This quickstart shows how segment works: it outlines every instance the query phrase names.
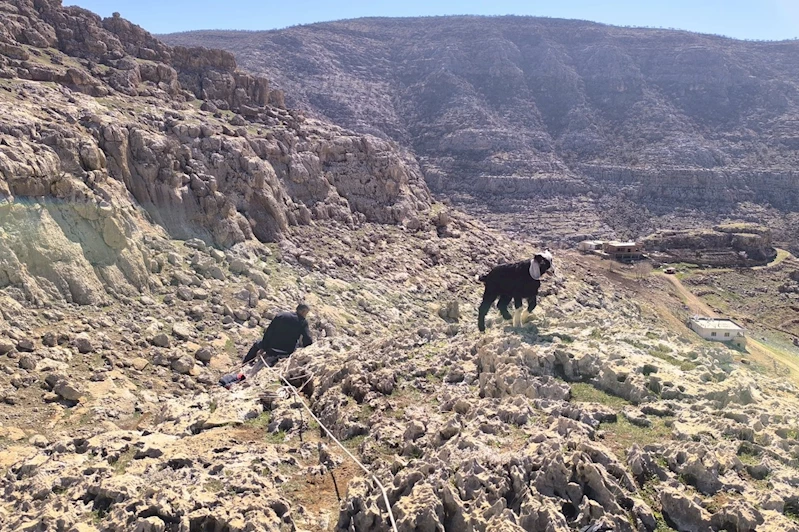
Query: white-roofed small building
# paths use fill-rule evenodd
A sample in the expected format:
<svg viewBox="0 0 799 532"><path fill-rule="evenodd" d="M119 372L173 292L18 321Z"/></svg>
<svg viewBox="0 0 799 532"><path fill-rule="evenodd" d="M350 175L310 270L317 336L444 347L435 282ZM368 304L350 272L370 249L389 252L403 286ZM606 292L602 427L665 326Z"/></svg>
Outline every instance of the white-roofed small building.
<svg viewBox="0 0 799 532"><path fill-rule="evenodd" d="M601 251L604 243L602 240L585 240L578 243L578 250L587 253Z"/></svg>
<svg viewBox="0 0 799 532"><path fill-rule="evenodd" d="M730 319L695 316L689 319L688 324L689 328L694 331L706 340L715 341L730 342L737 346L742 346L746 345L745 329Z"/></svg>

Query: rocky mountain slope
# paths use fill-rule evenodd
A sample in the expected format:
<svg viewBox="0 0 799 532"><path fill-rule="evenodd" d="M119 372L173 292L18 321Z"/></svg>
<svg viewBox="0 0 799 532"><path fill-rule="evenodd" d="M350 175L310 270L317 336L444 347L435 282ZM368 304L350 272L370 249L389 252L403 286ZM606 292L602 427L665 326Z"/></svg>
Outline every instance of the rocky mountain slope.
<svg viewBox="0 0 799 532"><path fill-rule="evenodd" d="M266 74L289 93L290 103L358 130L393 139L414 150L431 188L448 194L467 193L480 198L503 194L501 210L508 210L508 197L519 201L510 207L530 214L529 203L544 204L548 219L566 226L561 233L645 233L634 218L644 218L661 228L683 228L696 219L703 223L724 221L724 217L744 221L764 206L772 210L767 215L782 242L795 241L795 207L799 199L799 182L795 174L799 107L797 42L748 42L671 30L620 28L578 21L521 17L435 17L411 19L362 19L323 23L266 32L201 31L163 36L168 43L213 46L231 50L246 70ZM563 206L564 198L586 197L579 221L568 219L575 205Z"/></svg>
<svg viewBox="0 0 799 532"><path fill-rule="evenodd" d="M283 96L265 80L238 72L229 53L168 47L118 16L105 19L52 0L0 0L0 103L5 119L0 126L0 273L0 530L94 532L389 531L381 492L299 407L302 401L384 485L399 530L568 532L605 524L618 531L799 531L799 410L796 375L768 359L702 341L682 325L690 309L664 276L641 276L568 251L556 254L557 277L546 281L539 306L523 327L511 328L493 311L486 334L476 332L477 273L533 253L533 242L493 231L473 217L431 200L414 159L389 141L354 133L284 108ZM226 391L216 380L239 368L238 361L277 311L310 302L314 343L275 369L303 390L299 400L267 369ZM796 263L790 259L748 277L794 286ZM789 289L782 294L786 309L799 296Z"/></svg>
<svg viewBox="0 0 799 532"><path fill-rule="evenodd" d="M429 196L416 163L388 142L309 119L283 107L283 95L263 79L239 72L229 52L169 47L118 16L104 20L77 7L62 8L59 1L0 2L0 98L4 119L0 127L0 191L5 199L0 209L0 286L12 285L21 291L19 298L41 302L56 296L79 303L100 303L107 289L115 294L132 295L151 288L147 274L157 269L141 241L146 228L179 238L199 237L223 248L251 239L274 241L291 226L329 218L355 225L365 221L398 223L429 206Z"/></svg>
<svg viewBox="0 0 799 532"><path fill-rule="evenodd" d="M368 224L352 233L335 221L299 227L280 245L238 244L224 253L197 240L146 239L155 260L164 264L155 293L103 308L60 305L41 310L3 300L0 385L3 389L0 527L11 530L231 530L390 530L380 492L315 425L273 373L266 372L227 391L214 382L231 369L275 311L303 298L313 305L312 329L317 342L277 368L299 387L312 410L384 484L400 530L547 530L565 532L603 523L619 531L799 531L799 455L797 386L769 364L694 336L681 324L687 313L661 276L641 281L599 265L598 259L560 252L558 275L524 328L508 328L494 311L486 334L476 332L475 307L480 295L472 276L497 261L532 252L530 247L479 227L462 215L451 212L417 220L417 230ZM321 250L314 264L297 259L312 249Z"/></svg>

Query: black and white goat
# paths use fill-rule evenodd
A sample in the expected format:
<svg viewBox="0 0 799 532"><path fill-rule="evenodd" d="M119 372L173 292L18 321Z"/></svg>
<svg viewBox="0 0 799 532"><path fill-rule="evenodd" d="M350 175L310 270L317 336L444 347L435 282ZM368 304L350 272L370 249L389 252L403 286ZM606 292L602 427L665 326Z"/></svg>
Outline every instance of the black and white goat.
<svg viewBox="0 0 799 532"><path fill-rule="evenodd" d="M527 311L531 313L537 304L537 296L540 285L540 278L545 274L554 272L552 265L552 254L548 250L536 255L530 260L509 264L502 264L495 267L487 274L480 277L479 281L485 284L484 292L478 315L478 328L482 333L485 329L485 318L495 300L499 298L497 306L504 319L508 320L513 319L515 327L521 325L521 315L522 299L526 298L528 302ZM515 317L509 313L507 307L513 298L516 310Z"/></svg>

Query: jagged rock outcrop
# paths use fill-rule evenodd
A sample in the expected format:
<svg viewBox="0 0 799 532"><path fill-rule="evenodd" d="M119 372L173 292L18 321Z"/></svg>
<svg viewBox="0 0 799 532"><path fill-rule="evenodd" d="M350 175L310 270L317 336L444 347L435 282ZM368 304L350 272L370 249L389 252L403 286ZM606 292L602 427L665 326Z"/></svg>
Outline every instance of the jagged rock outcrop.
<svg viewBox="0 0 799 532"><path fill-rule="evenodd" d="M103 302L106 293L132 295L150 290L148 253L141 241L143 235L164 233L183 239L198 237L223 249L253 237L263 242L277 241L291 226L332 219L351 225L369 221L396 223L407 221L430 203L417 163L386 140L355 134L283 108L283 96L264 79L237 71L232 54L219 50L171 48L117 15L104 19L78 7L62 7L58 0L11 0L1 2L0 101L5 115L0 130L0 214L4 220L0 244L5 249L0 286L17 286L20 297L39 303L55 298L83 304Z"/></svg>

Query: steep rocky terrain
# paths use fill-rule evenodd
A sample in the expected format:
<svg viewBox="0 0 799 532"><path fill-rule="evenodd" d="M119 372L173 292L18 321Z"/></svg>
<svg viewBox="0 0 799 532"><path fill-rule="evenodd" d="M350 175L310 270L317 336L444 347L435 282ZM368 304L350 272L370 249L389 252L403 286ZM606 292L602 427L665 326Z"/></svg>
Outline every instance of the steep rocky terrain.
<svg viewBox="0 0 799 532"><path fill-rule="evenodd" d="M688 313L660 276L637 281L586 256L559 253L559 277L547 285L548 294L523 328L506 327L495 311L486 335L475 331L475 304L480 294L472 276L495 262L532 251L451 212L418 221L417 230L367 224L351 233L334 221L298 228L280 245L239 244L224 253L197 240L145 239L155 259L163 264L156 293L104 308L59 305L39 310L3 301L2 360L2 528L28 530L389 530L379 490L320 431L271 372L227 390L216 385L276 311L304 298L313 306L312 330L318 342L279 367L303 392L314 413L383 481L400 530L574 530L602 522L622 531L798 530L799 448L797 386L769 364L723 346L705 343L681 325ZM299 261L313 248L315 261Z"/></svg>
<svg viewBox="0 0 799 532"><path fill-rule="evenodd" d="M163 36L168 43L209 45L232 51L247 70L266 74L289 93L289 102L354 129L393 139L414 150L432 190L448 193L467 193L480 199L501 194L497 212L515 209L526 215L547 212L545 228L536 227L530 234L621 233L643 236L651 227L640 228L640 218L660 228L685 228L694 223L722 222L725 218L772 223L781 242L795 242L799 185L795 174L799 93L796 81L798 42L755 43L671 30L620 28L578 21L521 17L433 17L413 19L359 19L317 24L267 32L202 31ZM575 219L570 199L582 195L584 211Z"/></svg>
<svg viewBox="0 0 799 532"><path fill-rule="evenodd" d="M101 303L105 290L127 295L149 289L148 273L156 268L141 241L145 227L178 238L198 237L224 248L246 240L273 241L290 227L320 219L335 219L351 225L366 221L398 223L429 204L429 196L416 163L385 141L349 132L282 108L283 93L270 89L269 81L238 72L233 57L227 52L167 47L141 29L118 17L103 20L76 7L62 8L59 2L0 2L0 98L4 119L0 127L0 192L3 196L0 271L0 286L12 285L22 291L20 298L39 302L56 295L78 303Z"/></svg>
<svg viewBox="0 0 799 532"><path fill-rule="evenodd" d="M546 280L539 306L522 327L509 327L493 310L486 334L476 332L477 275L499 262L530 256L536 242L491 230L470 215L431 200L417 163L393 142L345 130L285 108L284 96L266 80L236 71L232 55L214 50L170 48L118 16L107 19L48 0L0 0L0 104L4 115L0 135L0 529L35 532L390 531L381 491L300 407L303 401L384 486L399 531L568 531L605 525L617 531L799 531L799 406L796 370L768 358L701 341L682 324L692 310L666 276L646 275L571 252L557 252L555 278ZM315 345L227 390L217 385L218 377L237 370L240 358L277 311L308 301ZM767 269L735 273L784 284L785 309L797 299L794 260ZM278 372L303 391L298 399L278 379ZM709 272L724 287L736 280Z"/></svg>

